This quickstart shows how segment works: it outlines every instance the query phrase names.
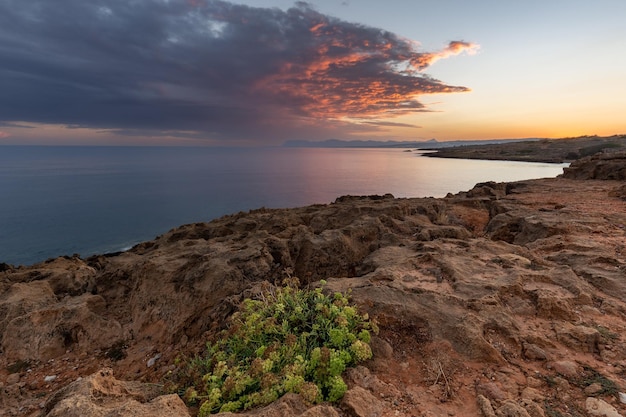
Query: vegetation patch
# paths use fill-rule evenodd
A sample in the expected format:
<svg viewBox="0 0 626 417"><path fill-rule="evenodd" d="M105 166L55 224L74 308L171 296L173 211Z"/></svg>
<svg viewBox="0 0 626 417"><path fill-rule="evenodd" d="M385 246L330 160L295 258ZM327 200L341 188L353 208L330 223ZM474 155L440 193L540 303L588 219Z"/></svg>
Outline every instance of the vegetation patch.
<svg viewBox="0 0 626 417"><path fill-rule="evenodd" d="M120 340L113 344L110 348L105 351L105 356L115 362L123 359L127 357L126 349L128 348L126 341Z"/></svg>
<svg viewBox="0 0 626 417"><path fill-rule="evenodd" d="M321 287L311 290L299 289L297 280L292 278L282 287L267 287L257 299L245 299L239 311L233 315L229 328L222 332L217 340L208 344L205 356L190 360L186 369L186 374L179 380L178 391L188 403L200 405L199 416L205 416L218 412L245 410L269 404L288 392L298 393L309 403L333 402L342 398L348 388L341 375L349 367L371 358L370 331L377 332L377 327L366 315L359 314L356 307L350 304L348 295L340 293L329 295L324 294Z"/></svg>
<svg viewBox="0 0 626 417"><path fill-rule="evenodd" d="M562 413L558 410L552 407L547 401L544 405L544 407L545 413L547 417L564 417Z"/></svg>
<svg viewBox="0 0 626 417"><path fill-rule="evenodd" d="M619 334L618 334L603 326L596 326L596 328L602 338L608 341L615 341L619 339Z"/></svg>
<svg viewBox="0 0 626 417"><path fill-rule="evenodd" d="M7 366L7 371L12 374L13 373L17 373L25 371L30 367L30 361L19 360Z"/></svg>
<svg viewBox="0 0 626 417"><path fill-rule="evenodd" d="M596 370L588 366L584 366L582 375L577 379L573 381L578 387L584 388L598 382L602 388L596 395L611 395L617 397L619 390L616 384L605 376L600 373Z"/></svg>

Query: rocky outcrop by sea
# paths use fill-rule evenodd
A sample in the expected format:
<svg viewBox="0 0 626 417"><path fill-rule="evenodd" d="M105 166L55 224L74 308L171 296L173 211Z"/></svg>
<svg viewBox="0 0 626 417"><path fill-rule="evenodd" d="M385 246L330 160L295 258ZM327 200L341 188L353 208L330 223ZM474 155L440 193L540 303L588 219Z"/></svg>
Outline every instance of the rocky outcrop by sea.
<svg viewBox="0 0 626 417"><path fill-rule="evenodd" d="M380 334L371 341L375 358L345 375L350 388L341 404L309 406L293 394L248 415L365 416L565 416L626 415L626 210L624 183L626 155L615 153L574 162L562 177L510 183L483 183L466 192L441 198L396 199L391 196L343 196L331 204L281 210L261 209L220 218L212 222L185 225L123 253L87 258L63 257L26 267L0 266L0 416L28 415L167 416L195 414L177 396L163 391L162 382L180 365L176 358L201 352L208 337L223 328L243 297L253 296L264 283L279 283L287 274L299 277L304 286L326 279L328 291L351 291L353 300L379 324Z"/></svg>
<svg viewBox="0 0 626 417"><path fill-rule="evenodd" d="M571 163L570 167L564 168L563 178L580 179L597 179L622 181L626 180L626 152L602 152L589 157L577 160Z"/></svg>

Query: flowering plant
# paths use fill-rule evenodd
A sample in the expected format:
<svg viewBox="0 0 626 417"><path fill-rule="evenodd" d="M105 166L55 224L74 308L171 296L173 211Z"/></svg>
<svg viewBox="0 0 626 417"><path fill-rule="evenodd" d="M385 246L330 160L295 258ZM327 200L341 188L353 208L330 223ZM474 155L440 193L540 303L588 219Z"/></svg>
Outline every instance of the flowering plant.
<svg viewBox="0 0 626 417"><path fill-rule="evenodd" d="M319 287L312 290L299 289L297 279L291 278L284 287L270 287L263 291L259 299L244 299L240 310L234 314L229 327L216 342L207 344L206 356L191 361L189 365L193 370L192 374L200 376L186 392L184 397L187 401L200 404L199 416L205 416L217 412L238 411L268 404L289 392L299 393L309 403L332 402L342 399L347 387L341 375L347 368L370 358L372 354L369 344L371 331L377 332L376 325L364 314L359 314L357 308L349 303L349 295L338 293L327 295L323 293L324 280Z"/></svg>

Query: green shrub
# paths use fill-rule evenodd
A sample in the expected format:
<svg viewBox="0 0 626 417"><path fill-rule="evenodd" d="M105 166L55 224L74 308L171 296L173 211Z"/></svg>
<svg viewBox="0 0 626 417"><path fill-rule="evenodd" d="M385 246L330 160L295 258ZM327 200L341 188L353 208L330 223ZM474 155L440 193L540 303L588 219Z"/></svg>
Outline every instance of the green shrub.
<svg viewBox="0 0 626 417"><path fill-rule="evenodd" d="M341 375L347 368L370 358L372 354L369 344L371 330L377 332L377 327L364 315L359 314L355 306L351 305L347 295L340 293L325 296L321 287L313 290L298 289L297 280L281 288L272 287L262 293L259 300L247 299L243 301L240 311L234 314L229 328L223 332L217 342L207 344L206 356L192 360L189 365L189 375L197 375L183 397L189 402L200 404L199 416L205 416L215 412L238 411L269 404L288 392L298 393L308 402L336 401L342 398L347 388Z"/></svg>

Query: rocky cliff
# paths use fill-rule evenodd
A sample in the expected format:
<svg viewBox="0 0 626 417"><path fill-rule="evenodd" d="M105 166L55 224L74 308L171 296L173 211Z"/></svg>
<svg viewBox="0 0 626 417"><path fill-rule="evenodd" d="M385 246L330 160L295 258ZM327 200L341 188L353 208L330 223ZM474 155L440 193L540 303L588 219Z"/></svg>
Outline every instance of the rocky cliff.
<svg viewBox="0 0 626 417"><path fill-rule="evenodd" d="M194 414L175 396L162 392L160 383L177 366L176 357L201 352L207 337L223 327L242 298L254 293L262 281L279 282L285 274L297 275L306 286L326 278L329 290L351 290L355 302L379 322L380 335L372 341L375 358L346 375L351 388L340 406L307 407L298 396L288 396L254 415L361 416L626 416L626 207L623 179L626 157L613 157L607 170L605 158L589 159L571 167L563 177L511 183L483 183L466 192L440 199L396 199L391 196L341 197L331 204L284 210L263 209L228 216L209 222L182 226L123 253L86 259L60 258L27 267L0 266L0 416L25 415L169 416Z"/></svg>

